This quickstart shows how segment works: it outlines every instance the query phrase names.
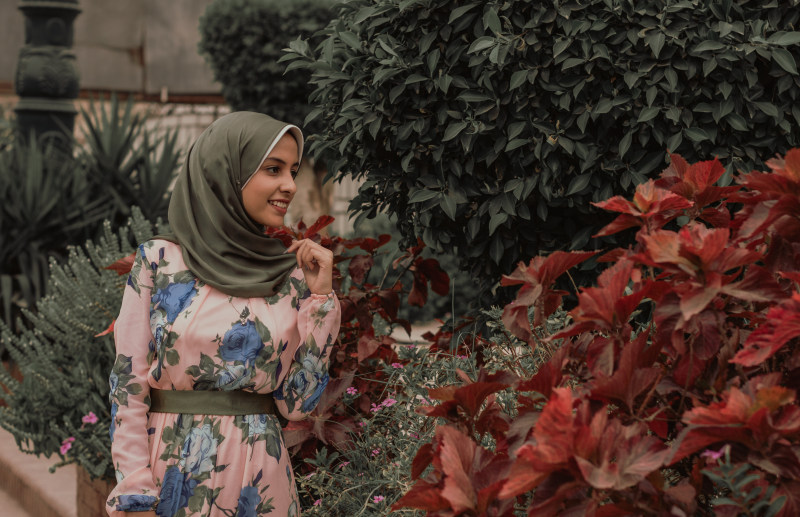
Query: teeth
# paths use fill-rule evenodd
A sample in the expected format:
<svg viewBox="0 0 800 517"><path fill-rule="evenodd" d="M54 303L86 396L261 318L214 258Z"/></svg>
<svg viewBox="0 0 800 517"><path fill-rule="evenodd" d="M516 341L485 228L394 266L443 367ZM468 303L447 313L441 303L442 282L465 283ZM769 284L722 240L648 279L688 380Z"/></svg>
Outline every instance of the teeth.
<svg viewBox="0 0 800 517"><path fill-rule="evenodd" d="M284 209L288 207L288 202L278 201L270 201L269 203L273 205Z"/></svg>

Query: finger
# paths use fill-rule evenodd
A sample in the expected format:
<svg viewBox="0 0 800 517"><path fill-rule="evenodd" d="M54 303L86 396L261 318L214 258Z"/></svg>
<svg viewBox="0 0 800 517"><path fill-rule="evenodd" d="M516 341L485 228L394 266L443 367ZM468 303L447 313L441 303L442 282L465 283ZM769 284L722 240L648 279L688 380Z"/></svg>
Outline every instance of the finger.
<svg viewBox="0 0 800 517"><path fill-rule="evenodd" d="M294 252L297 248L301 246L305 239L301 239L303 240L294 240L291 244L287 249L285 253L290 253Z"/></svg>
<svg viewBox="0 0 800 517"><path fill-rule="evenodd" d="M303 261L309 270L317 267L312 247L306 246L303 252Z"/></svg>
<svg viewBox="0 0 800 517"><path fill-rule="evenodd" d="M317 246L310 250L312 257L312 261L317 264L322 268L328 268L332 267L332 252L321 246Z"/></svg>

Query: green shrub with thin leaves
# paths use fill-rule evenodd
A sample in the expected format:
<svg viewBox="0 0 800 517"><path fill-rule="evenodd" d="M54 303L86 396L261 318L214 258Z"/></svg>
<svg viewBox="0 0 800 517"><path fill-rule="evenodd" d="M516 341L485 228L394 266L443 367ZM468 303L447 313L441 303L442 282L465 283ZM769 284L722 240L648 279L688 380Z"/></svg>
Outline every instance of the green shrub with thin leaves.
<svg viewBox="0 0 800 517"><path fill-rule="evenodd" d="M277 62L282 55L281 50L298 37L307 38L326 26L333 17L332 6L334 0L299 0L288 2L284 0L217 0L209 4L199 23L201 40L198 46L213 71L215 79L222 84L222 93L226 101L235 110L248 110L262 112L282 120L299 124L308 113L309 72L297 70L284 75L284 66Z"/></svg>
<svg viewBox="0 0 800 517"><path fill-rule="evenodd" d="M800 144L799 1L727 0L572 0L553 2L522 0L351 0L340 4L338 17L325 30L317 46L301 39L292 42L283 60L290 62L286 70L302 69L311 72L313 110L308 119L326 128L312 138L311 153L327 162L339 179L350 174L365 181L349 208L368 218L380 211L396 214L407 245L418 237L435 250L456 250L463 267L488 284L541 251L598 246L589 239L608 220L590 204L627 191L665 165L668 150L693 161L715 155L740 170L763 166L759 157L769 157Z"/></svg>
<svg viewBox="0 0 800 517"><path fill-rule="evenodd" d="M8 406L0 408L0 426L12 434L21 451L39 456L56 455L60 460L50 469L77 462L92 476L114 481L114 469L111 461L109 427L111 420L108 398L109 389L108 378L116 356L112 333L105 332L119 312L127 276L106 268L135 250L136 243L143 242L164 227L154 228L134 206L130 222L116 229L106 220L101 236L82 247L70 247L68 259L61 265L52 260L46 296L36 302L35 309L22 311L28 325L15 334L0 320L0 343L4 344L22 376L21 380L14 379L5 368L0 367L0 383L8 389L0 391L0 397ZM71 448L63 455L59 448L68 438L75 438ZM90 413L97 418L83 421Z"/></svg>

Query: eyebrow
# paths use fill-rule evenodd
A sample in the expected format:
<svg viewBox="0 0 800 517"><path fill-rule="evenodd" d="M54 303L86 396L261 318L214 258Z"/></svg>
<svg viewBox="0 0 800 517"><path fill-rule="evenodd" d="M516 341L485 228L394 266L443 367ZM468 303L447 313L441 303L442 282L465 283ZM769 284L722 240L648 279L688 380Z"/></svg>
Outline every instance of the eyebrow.
<svg viewBox="0 0 800 517"><path fill-rule="evenodd" d="M283 165L286 165L287 162L279 158L273 157L269 157L265 158L264 163L265 163L269 160L273 161L278 162ZM299 162L295 162L292 166L299 166Z"/></svg>

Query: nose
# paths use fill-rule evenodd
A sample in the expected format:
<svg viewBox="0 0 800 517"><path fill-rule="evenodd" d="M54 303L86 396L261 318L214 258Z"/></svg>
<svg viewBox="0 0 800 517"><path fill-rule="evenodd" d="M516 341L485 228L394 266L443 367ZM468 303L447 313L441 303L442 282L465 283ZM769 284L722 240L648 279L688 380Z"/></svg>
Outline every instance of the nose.
<svg viewBox="0 0 800 517"><path fill-rule="evenodd" d="M284 179L281 185L281 192L291 195L294 195L297 189L296 184L292 175L290 171L284 174Z"/></svg>

